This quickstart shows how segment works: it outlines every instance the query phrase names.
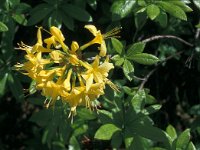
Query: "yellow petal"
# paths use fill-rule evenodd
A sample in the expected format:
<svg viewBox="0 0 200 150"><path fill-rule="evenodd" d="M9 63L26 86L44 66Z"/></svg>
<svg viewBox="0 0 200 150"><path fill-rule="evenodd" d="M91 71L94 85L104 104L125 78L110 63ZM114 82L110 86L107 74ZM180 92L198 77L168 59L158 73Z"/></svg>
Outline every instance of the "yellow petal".
<svg viewBox="0 0 200 150"><path fill-rule="evenodd" d="M106 56L107 50L106 45L104 40L103 39L102 43L99 48L100 51L99 55L103 57Z"/></svg>
<svg viewBox="0 0 200 150"><path fill-rule="evenodd" d="M75 51L79 49L79 46L77 42L75 41L73 41L71 45L71 50L73 53L77 52Z"/></svg>
<svg viewBox="0 0 200 150"><path fill-rule="evenodd" d="M95 37L97 33L97 28L93 25L86 25L85 24L84 28L88 29Z"/></svg>
<svg viewBox="0 0 200 150"><path fill-rule="evenodd" d="M56 37L56 38L60 43L60 41L64 41L65 39L60 29L54 26L53 25L50 29L50 31L52 34L52 35Z"/></svg>
<svg viewBox="0 0 200 150"><path fill-rule="evenodd" d="M72 73L72 69L71 68L68 72L67 77L64 82L63 84L65 89L68 91L72 90L71 89L71 82L70 81Z"/></svg>
<svg viewBox="0 0 200 150"><path fill-rule="evenodd" d="M41 45L42 45L43 41L42 43L42 36L41 31L42 27L39 27L37 33L37 43Z"/></svg>

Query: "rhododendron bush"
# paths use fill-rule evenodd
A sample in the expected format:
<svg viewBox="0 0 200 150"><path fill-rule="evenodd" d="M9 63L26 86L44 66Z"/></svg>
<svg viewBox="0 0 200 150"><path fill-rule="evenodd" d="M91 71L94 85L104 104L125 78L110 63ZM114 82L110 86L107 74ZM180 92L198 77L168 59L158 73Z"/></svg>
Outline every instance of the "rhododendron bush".
<svg viewBox="0 0 200 150"><path fill-rule="evenodd" d="M155 150L194 150L200 148L200 119L200 103L199 62L200 43L199 39L200 33L200 3L196 0L112 0L108 1L88 0L83 1L77 0L47 0L39 1L1 0L0 13L0 43L0 98L0 123L0 145L1 149L51 149L55 150L74 149L129 149L144 150L148 149Z"/></svg>

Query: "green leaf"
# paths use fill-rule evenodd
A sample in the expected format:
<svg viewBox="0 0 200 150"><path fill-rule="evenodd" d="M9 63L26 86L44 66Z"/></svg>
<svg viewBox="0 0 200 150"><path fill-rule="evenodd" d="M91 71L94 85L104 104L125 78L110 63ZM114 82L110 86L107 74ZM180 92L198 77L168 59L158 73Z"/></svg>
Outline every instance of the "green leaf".
<svg viewBox="0 0 200 150"><path fill-rule="evenodd" d="M42 127L46 126L50 121L52 118L52 111L49 109L44 109L42 110L41 110L37 112L33 113L29 120L29 121L33 122Z"/></svg>
<svg viewBox="0 0 200 150"><path fill-rule="evenodd" d="M39 4L41 5L37 5L35 8L34 7L30 13L30 18L28 20L28 25L32 25L36 24L41 21L47 16L49 15L47 14L50 14L53 10L54 9L52 5L46 4Z"/></svg>
<svg viewBox="0 0 200 150"><path fill-rule="evenodd" d="M26 13L31 7L31 6L25 3L21 3L17 5L15 9L15 13L18 14Z"/></svg>
<svg viewBox="0 0 200 150"><path fill-rule="evenodd" d="M61 16L62 12L58 11L53 11L49 17L48 20L48 24L49 28L52 26L61 27L62 25L62 14Z"/></svg>
<svg viewBox="0 0 200 150"><path fill-rule="evenodd" d="M187 17L185 13L179 6L175 5L174 4L170 2L159 1L157 2L160 6L160 7L173 16L178 18L182 20L185 20L186 22L187 18Z"/></svg>
<svg viewBox="0 0 200 150"><path fill-rule="evenodd" d="M143 138L137 135L135 137L134 135L133 141L128 149L131 150L129 149L138 150L145 150L146 149L144 145L144 140L142 139Z"/></svg>
<svg viewBox="0 0 200 150"><path fill-rule="evenodd" d="M75 19L80 21L91 22L92 20L92 18L90 14L85 10L75 5L69 4L67 4L60 7L62 7L62 11L63 9L67 15Z"/></svg>
<svg viewBox="0 0 200 150"><path fill-rule="evenodd" d="M199 116L200 114L200 104L196 104L198 105L195 105L191 107L189 113L190 111L190 114Z"/></svg>
<svg viewBox="0 0 200 150"><path fill-rule="evenodd" d="M143 91L145 90L139 90L133 97L131 100L131 102L132 106L136 113L139 113L143 108L145 102L146 96L145 92Z"/></svg>
<svg viewBox="0 0 200 150"><path fill-rule="evenodd" d="M132 60L140 64L149 65L151 65L157 63L159 60L157 57L151 54L143 53L139 53L141 54L136 54L132 57L128 57L128 59Z"/></svg>
<svg viewBox="0 0 200 150"><path fill-rule="evenodd" d="M127 51L127 53L128 59L130 56L130 58L134 56L135 54L142 53L145 47L145 43L143 42L137 42L139 43L135 43L130 46Z"/></svg>
<svg viewBox="0 0 200 150"><path fill-rule="evenodd" d="M83 108L79 110L78 111L77 113L79 117L84 119L85 120L92 120L96 118L96 114L95 116L94 112L91 112L93 111L86 109L88 108Z"/></svg>
<svg viewBox="0 0 200 150"><path fill-rule="evenodd" d="M156 17L155 21L157 21L163 28L167 26L167 21L168 23L167 18L167 14L163 11L161 11L159 15Z"/></svg>
<svg viewBox="0 0 200 150"><path fill-rule="evenodd" d="M163 106L162 105L156 104L154 105L152 105L146 108L142 111L145 115L149 115L158 111L159 110L161 110L159 109Z"/></svg>
<svg viewBox="0 0 200 150"><path fill-rule="evenodd" d="M29 88L29 93L32 94L36 93L37 92L36 85L36 81L33 80L30 85Z"/></svg>
<svg viewBox="0 0 200 150"><path fill-rule="evenodd" d="M127 79L131 81L132 79L131 75L129 74L134 72L134 68L132 64L129 60L125 59L124 62L123 67L123 71Z"/></svg>
<svg viewBox="0 0 200 150"><path fill-rule="evenodd" d="M187 146L190 140L190 129L186 129L185 131L181 133L177 140L176 145L177 150L178 148L181 149L186 149Z"/></svg>
<svg viewBox="0 0 200 150"><path fill-rule="evenodd" d="M121 147L122 141L123 141L121 132L115 132L113 135L111 142L112 147L115 148L119 149L120 145Z"/></svg>
<svg viewBox="0 0 200 150"><path fill-rule="evenodd" d="M196 0L193 0L193 2L198 9L200 10L200 1Z"/></svg>
<svg viewBox="0 0 200 150"><path fill-rule="evenodd" d="M136 28L139 29L141 29L146 22L147 21L147 17L146 13L136 13L134 19Z"/></svg>
<svg viewBox="0 0 200 150"><path fill-rule="evenodd" d="M117 66L121 66L124 62L124 58L123 58L118 55L116 55L112 57L112 60L116 61L115 62L116 67Z"/></svg>
<svg viewBox="0 0 200 150"><path fill-rule="evenodd" d="M200 23L195 26L196 28L200 28Z"/></svg>
<svg viewBox="0 0 200 150"><path fill-rule="evenodd" d="M0 76L0 96L1 98L4 94L5 89L8 76L8 74L6 71L4 74L3 72Z"/></svg>
<svg viewBox="0 0 200 150"><path fill-rule="evenodd" d="M74 21L72 17L71 19L71 17L67 15L67 11L66 10L62 10L63 13L61 13L62 19L63 22L65 26L69 29L73 31L74 29Z"/></svg>
<svg viewBox="0 0 200 150"><path fill-rule="evenodd" d="M118 0L114 2L111 7L111 10L114 15L113 18L113 20L117 20L125 17L130 13L131 13L132 10L134 5L136 2L136 0Z"/></svg>
<svg viewBox="0 0 200 150"><path fill-rule="evenodd" d="M2 22L0 20L0 32L3 32L8 31L8 27Z"/></svg>
<svg viewBox="0 0 200 150"><path fill-rule="evenodd" d="M87 2L90 6L91 7L95 10L96 10L97 6L97 1L95 0L87 0Z"/></svg>
<svg viewBox="0 0 200 150"><path fill-rule="evenodd" d="M99 128L95 134L95 138L101 140L110 140L112 136L115 132L122 130L121 129L117 127L113 124L106 124L104 125L103 125Z"/></svg>
<svg viewBox="0 0 200 150"><path fill-rule="evenodd" d="M70 146L71 146L73 150L81 150L80 145L78 141L75 136L71 136L70 141L69 140Z"/></svg>
<svg viewBox="0 0 200 150"><path fill-rule="evenodd" d="M181 1L172 1L170 2L180 7L183 11L188 12L194 11L192 9L183 2Z"/></svg>
<svg viewBox="0 0 200 150"><path fill-rule="evenodd" d="M117 53L121 54L123 49L123 45L122 44L119 40L115 38L111 38L111 42L114 49Z"/></svg>
<svg viewBox="0 0 200 150"><path fill-rule="evenodd" d="M191 142L189 142L187 149L188 150L196 150L196 149L193 143Z"/></svg>
<svg viewBox="0 0 200 150"><path fill-rule="evenodd" d="M137 134L146 138L150 139L154 141L158 141L166 143L168 143L168 140L164 132L160 129L156 127L150 126L152 125L142 124L136 124L135 130L136 134Z"/></svg>
<svg viewBox="0 0 200 150"><path fill-rule="evenodd" d="M167 134L170 136L171 140L172 143L177 137L177 134L175 129L172 125L168 125L166 129Z"/></svg>
<svg viewBox="0 0 200 150"><path fill-rule="evenodd" d="M22 14L13 14L12 17L16 22L22 25L26 25L27 23L27 21L24 15Z"/></svg>
<svg viewBox="0 0 200 150"><path fill-rule="evenodd" d="M104 110L98 110L99 114L98 117L103 124L110 123L112 122L113 118L112 113L108 111Z"/></svg>
<svg viewBox="0 0 200 150"><path fill-rule="evenodd" d="M159 15L160 11L159 7L153 4L149 5L147 7L147 14L150 19L153 20Z"/></svg>
<svg viewBox="0 0 200 150"><path fill-rule="evenodd" d="M8 84L12 93L16 100L18 100L18 102L20 102L24 100L23 88L21 84L17 78L11 73L9 73L8 78Z"/></svg>

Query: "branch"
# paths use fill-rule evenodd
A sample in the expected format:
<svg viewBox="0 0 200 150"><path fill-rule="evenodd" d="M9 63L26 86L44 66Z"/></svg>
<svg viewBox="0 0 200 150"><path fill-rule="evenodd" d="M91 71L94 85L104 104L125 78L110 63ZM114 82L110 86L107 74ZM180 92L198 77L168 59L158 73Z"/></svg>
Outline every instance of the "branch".
<svg viewBox="0 0 200 150"><path fill-rule="evenodd" d="M180 51L178 52L173 55L168 56L167 58L159 62L154 69L151 70L143 79L143 80L140 85L138 89L139 90L143 89L143 88L145 84L148 80L151 75L158 69L161 64L169 60L170 58L171 60L174 56L181 55L179 54L183 53L183 51Z"/></svg>
<svg viewBox="0 0 200 150"><path fill-rule="evenodd" d="M142 41L142 42L146 43L151 41L165 38L174 39L175 39L189 46L193 47L193 44L190 43L184 40L183 39L176 36L170 35L155 35L157 36L153 36Z"/></svg>

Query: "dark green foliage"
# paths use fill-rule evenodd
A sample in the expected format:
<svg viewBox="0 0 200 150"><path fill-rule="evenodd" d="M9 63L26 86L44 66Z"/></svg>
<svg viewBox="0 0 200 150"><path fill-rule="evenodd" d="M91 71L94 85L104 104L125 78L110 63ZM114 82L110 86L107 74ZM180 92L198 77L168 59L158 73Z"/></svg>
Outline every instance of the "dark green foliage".
<svg viewBox="0 0 200 150"><path fill-rule="evenodd" d="M200 2L197 0L120 0L109 1L97 0L54 0L32 1L8 0L0 0L0 131L1 135L0 140L0 149L4 150L9 149L50 149L54 150L77 149L110 149L114 148L118 149L155 150L194 150L200 148L200 79L199 75L200 69L200 44L199 40L200 34ZM23 56L25 52L16 50L17 43L23 41L29 45L34 45L37 29L33 26L42 26L47 29L52 26L60 27L66 39L67 44L73 40L85 42L91 39L90 35L84 32L83 27L86 24L93 24L104 33L112 28L122 26L120 38L112 37L107 40L108 50L115 67L110 78L119 88L120 92L113 91L110 87L106 87L105 95L94 101L98 109L93 111L82 107L77 108L77 115L72 118L68 118L70 110L68 105L58 100L53 108L45 109L43 106L45 98L36 91L35 82L13 70L13 65L20 61L24 60ZM92 52L85 52L84 55L92 56ZM173 35L175 38L166 37L165 35ZM161 35L161 38L155 38L155 35Z"/></svg>

